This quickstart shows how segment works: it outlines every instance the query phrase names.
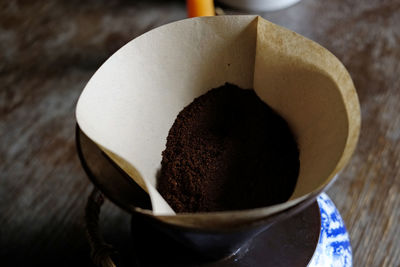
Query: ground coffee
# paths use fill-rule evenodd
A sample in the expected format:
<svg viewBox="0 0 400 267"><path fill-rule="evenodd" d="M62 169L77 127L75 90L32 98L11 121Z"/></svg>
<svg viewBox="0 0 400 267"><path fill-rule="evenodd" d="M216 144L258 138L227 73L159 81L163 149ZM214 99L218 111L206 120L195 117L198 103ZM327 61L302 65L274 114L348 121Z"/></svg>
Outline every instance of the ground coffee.
<svg viewBox="0 0 400 267"><path fill-rule="evenodd" d="M162 154L161 170L158 182L157 189L176 212L200 212L247 209L271 205L286 201L293 192L299 172L299 154L296 142L286 122L266 104L258 98L253 90L243 90L232 84L225 84L224 86L214 89L197 98L180 112L169 132L166 147Z"/></svg>

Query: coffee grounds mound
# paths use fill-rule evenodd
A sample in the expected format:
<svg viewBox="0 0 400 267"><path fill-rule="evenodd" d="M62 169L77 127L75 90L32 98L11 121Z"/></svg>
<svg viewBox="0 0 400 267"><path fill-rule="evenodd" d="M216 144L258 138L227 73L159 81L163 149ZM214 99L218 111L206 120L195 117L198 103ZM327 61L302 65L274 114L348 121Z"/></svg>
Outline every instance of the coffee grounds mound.
<svg viewBox="0 0 400 267"><path fill-rule="evenodd" d="M299 153L296 142L286 122L266 104L260 100L253 90L244 90L232 84L225 85L211 90L197 98L180 112L169 132L166 147L162 154L161 170L158 179L157 189L176 212L203 212L247 209L267 206L287 201L293 192L295 187L299 171Z"/></svg>

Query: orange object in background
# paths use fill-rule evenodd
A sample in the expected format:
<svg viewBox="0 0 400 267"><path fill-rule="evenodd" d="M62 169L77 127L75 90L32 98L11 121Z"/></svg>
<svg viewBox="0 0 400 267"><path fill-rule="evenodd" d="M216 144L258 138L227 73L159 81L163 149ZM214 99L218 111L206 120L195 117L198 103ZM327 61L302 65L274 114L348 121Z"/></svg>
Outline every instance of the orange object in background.
<svg viewBox="0 0 400 267"><path fill-rule="evenodd" d="M190 19L190 17L209 16L214 16L215 12L213 0L186 0L187 10L187 14Z"/></svg>

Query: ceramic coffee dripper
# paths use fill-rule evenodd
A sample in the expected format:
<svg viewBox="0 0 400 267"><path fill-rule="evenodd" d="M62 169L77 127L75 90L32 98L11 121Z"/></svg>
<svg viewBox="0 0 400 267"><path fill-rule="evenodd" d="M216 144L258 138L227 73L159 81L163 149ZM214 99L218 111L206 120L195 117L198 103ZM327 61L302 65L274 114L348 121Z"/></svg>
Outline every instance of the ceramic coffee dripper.
<svg viewBox="0 0 400 267"><path fill-rule="evenodd" d="M276 222L298 212L314 201L315 197L330 184L348 161L356 145L360 126L360 113L358 99L349 74L337 58L324 48L300 35L271 23L257 16L219 16L188 19L161 26L129 42L106 61L93 76L84 89L78 101L76 113L78 124L83 133L105 153L110 160L124 172L144 191L148 193L152 208L137 203L129 197L117 199L118 190L114 190L112 199L136 216L142 217L152 225L201 255L210 258L222 258L237 252L250 239ZM156 189L156 174L160 167L161 153L164 149L168 132L179 112L195 98L227 82L232 83L244 88L253 88L258 96L286 119L298 142L300 153L300 173L294 192L287 202L267 207L246 210L202 213L175 214ZM108 187L119 183L111 176Z"/></svg>

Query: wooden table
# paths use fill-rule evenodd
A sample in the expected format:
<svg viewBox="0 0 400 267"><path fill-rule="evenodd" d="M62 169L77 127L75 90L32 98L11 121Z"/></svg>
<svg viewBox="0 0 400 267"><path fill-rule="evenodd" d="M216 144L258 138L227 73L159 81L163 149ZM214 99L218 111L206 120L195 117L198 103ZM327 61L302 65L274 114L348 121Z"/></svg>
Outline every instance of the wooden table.
<svg viewBox="0 0 400 267"><path fill-rule="evenodd" d="M85 84L97 68L118 48L133 38L159 25L185 18L184 1L105 1L5 1L0 4L0 244L0 266L50 264L58 266L73 266L79 263L90 264L89 252L84 233L83 214L87 197L92 187L81 168L75 149L74 134L75 121L74 112L76 101ZM315 40L330 50L345 64L353 78L359 95L362 111L362 129L359 144L354 156L335 184L328 191L343 216L351 236L354 255L354 266L400 266L400 196L400 1L387 1L305 0L290 8L276 12L261 14L266 18ZM105 238L111 243L129 240L129 215L107 202L103 211L101 224ZM241 13L224 8L227 13Z"/></svg>

